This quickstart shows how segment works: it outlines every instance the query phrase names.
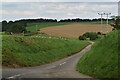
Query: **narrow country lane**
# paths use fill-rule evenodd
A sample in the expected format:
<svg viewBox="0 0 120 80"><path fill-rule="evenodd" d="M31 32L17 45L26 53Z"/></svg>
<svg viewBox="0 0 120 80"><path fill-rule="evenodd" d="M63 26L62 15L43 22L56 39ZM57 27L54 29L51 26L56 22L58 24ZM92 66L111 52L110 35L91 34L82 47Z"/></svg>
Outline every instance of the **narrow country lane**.
<svg viewBox="0 0 120 80"><path fill-rule="evenodd" d="M63 59L52 63L39 66L34 67L18 68L15 69L11 68L2 69L2 77L7 79L18 78L92 78L92 77L82 74L76 71L76 65L79 60L81 56L89 50L91 49L92 44L89 45L80 52L78 53Z"/></svg>

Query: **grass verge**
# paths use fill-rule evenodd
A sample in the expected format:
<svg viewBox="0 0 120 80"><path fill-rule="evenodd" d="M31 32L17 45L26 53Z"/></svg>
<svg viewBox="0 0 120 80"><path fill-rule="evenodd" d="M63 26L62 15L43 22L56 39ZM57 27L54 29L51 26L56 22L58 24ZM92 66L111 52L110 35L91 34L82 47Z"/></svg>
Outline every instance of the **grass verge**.
<svg viewBox="0 0 120 80"><path fill-rule="evenodd" d="M77 52L78 52L83 49L83 48L89 44L89 42L87 41L80 41L77 39L60 38L56 37L46 36L15 36L3 35L2 46L2 61L3 66L12 67L21 67L32 66L36 66L52 62L66 57L76 53Z"/></svg>
<svg viewBox="0 0 120 80"><path fill-rule="evenodd" d="M77 70L82 73L85 74L98 78L118 78L118 57L120 50L120 49L118 49L119 42L119 38L118 38L120 31L114 31L108 34L104 37L98 40L94 46L93 44L93 46L89 52L88 52L84 55L83 56L79 61L77 65Z"/></svg>

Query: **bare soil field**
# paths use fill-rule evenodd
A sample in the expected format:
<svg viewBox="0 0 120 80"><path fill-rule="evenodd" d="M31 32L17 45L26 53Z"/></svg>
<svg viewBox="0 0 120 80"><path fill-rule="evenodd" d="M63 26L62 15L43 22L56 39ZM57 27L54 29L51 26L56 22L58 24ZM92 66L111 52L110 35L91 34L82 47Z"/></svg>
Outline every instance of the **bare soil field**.
<svg viewBox="0 0 120 80"><path fill-rule="evenodd" d="M78 24L80 23L76 24L64 25L59 26L49 27L40 29L40 32L44 33L49 35L62 37L73 38L77 38L81 35L87 32L98 32L107 33L111 31L112 31L112 27L109 25L110 26L102 25L102 26L99 24Z"/></svg>

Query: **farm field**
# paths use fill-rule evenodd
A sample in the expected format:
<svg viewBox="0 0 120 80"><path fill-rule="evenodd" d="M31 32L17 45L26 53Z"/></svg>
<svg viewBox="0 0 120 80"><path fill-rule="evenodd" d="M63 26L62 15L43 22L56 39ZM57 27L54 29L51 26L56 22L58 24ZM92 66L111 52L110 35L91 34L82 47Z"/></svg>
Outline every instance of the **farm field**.
<svg viewBox="0 0 120 80"><path fill-rule="evenodd" d="M119 9L120 9L119 5L120 1L116 0L115 2L108 0L104 0L104 3L100 0L96 1L87 1L71 0L62 1L58 0L28 1L28 0L24 1L20 1L15 0L11 1L7 0L2 0L2 7L0 11L2 15L0 22L1 25L0 30L0 53L1 51L0 57L1 67L0 65L1 72L1 76L2 80L31 79L49 79L53 80L53 79L57 80L58 78L63 79L76 79L81 80L79 79L98 80L115 80L120 78L119 68L120 64L119 58L120 46L120 20Z"/></svg>
<svg viewBox="0 0 120 80"><path fill-rule="evenodd" d="M2 63L4 67L21 67L32 66L36 66L52 62L66 57L76 53L78 52L88 45L90 43L87 41L81 41L77 39L72 39L56 37L46 36L42 35L26 36L4 35L3 36L2 45L3 43L2 50Z"/></svg>
<svg viewBox="0 0 120 80"><path fill-rule="evenodd" d="M94 21L90 22L79 22L77 23L84 24L101 24L101 21ZM114 22L112 21L107 22L110 24ZM106 21L103 21L103 24L106 24Z"/></svg>
<svg viewBox="0 0 120 80"><path fill-rule="evenodd" d="M82 24L91 24L89 25L95 24L99 24L100 26L101 22L99 21L95 22L97 21L93 21L91 22L48 22L34 23L28 23L26 28L28 31L35 32L40 29L43 28L57 26L62 25L75 24L79 23ZM103 24L106 24L106 21L103 21ZM112 21L108 22L111 23L111 22Z"/></svg>
<svg viewBox="0 0 120 80"><path fill-rule="evenodd" d="M87 24L83 23L85 24L79 23L72 23L74 24L62 25L50 27L48 27L40 29L40 32L44 33L49 35L62 37L73 38L77 38L81 35L87 32L98 32L107 33L111 31L112 31L112 27L110 26L106 27L105 23L101 28L101 25L99 24Z"/></svg>
<svg viewBox="0 0 120 80"><path fill-rule="evenodd" d="M35 32L40 29L42 28L54 26L61 25L65 25L69 23L63 23L51 22L43 22L41 23L28 23L26 28L28 31Z"/></svg>
<svg viewBox="0 0 120 80"><path fill-rule="evenodd" d="M98 40L93 46L90 51L89 51L84 55L82 56L77 65L77 70L81 73L86 74L92 76L96 78L118 78L119 74L118 76L119 72L118 73L119 69L119 65L120 66L118 62L119 61L118 57L120 50L119 51L118 47L120 43L118 42L119 40L118 36L120 36L119 34L120 32L118 29L118 31L114 31L107 34L106 37L104 37Z"/></svg>

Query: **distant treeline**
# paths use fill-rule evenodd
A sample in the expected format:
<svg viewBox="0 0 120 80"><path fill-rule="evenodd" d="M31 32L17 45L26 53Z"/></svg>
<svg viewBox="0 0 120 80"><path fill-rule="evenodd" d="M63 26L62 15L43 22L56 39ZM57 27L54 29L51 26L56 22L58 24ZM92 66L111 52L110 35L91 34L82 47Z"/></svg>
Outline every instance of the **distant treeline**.
<svg viewBox="0 0 120 80"><path fill-rule="evenodd" d="M45 19L42 18L38 19L24 19L16 21L18 22L24 22L29 23L42 22L57 22L57 19Z"/></svg>
<svg viewBox="0 0 120 80"><path fill-rule="evenodd" d="M14 22L24 22L24 23L37 23L37 22L87 22L87 21L89 22L89 21L101 21L100 17L99 19L80 19L80 18L76 18L76 19L62 19L60 21L57 21L57 19L43 19L43 18L40 18L40 19L21 19L21 20L16 20L16 21L14 21ZM106 19L103 18L103 19L101 20L106 21ZM9 22L13 22L13 21L10 21L8 22L9 23ZM109 19L109 20L113 20L113 19ZM4 21L6 21L4 20ZM3 21L2 21L3 22ZM6 22L7 22L7 21Z"/></svg>
<svg viewBox="0 0 120 80"><path fill-rule="evenodd" d="M7 32L19 33L23 32L27 32L26 27L28 22L29 23L33 23L46 22L88 22L97 21L101 21L101 19L78 19L80 18L72 19L66 19L58 21L56 20L58 19L45 19L42 18L38 19L25 19L13 21L6 22L8 21L2 21L2 31ZM103 21L106 21L106 19L103 19ZM110 19L108 20L112 20L114 19Z"/></svg>
<svg viewBox="0 0 120 80"><path fill-rule="evenodd" d="M2 20L2 31L8 32L19 33L23 32L27 32L26 27L28 22L29 23L33 23L46 22L57 22L57 20L55 19L45 19L39 18L41 19L25 19L13 21L10 21L8 22L4 20L3 22Z"/></svg>
<svg viewBox="0 0 120 80"><path fill-rule="evenodd" d="M90 22L97 21L101 21L101 19L81 19L77 18L78 19L65 19L58 21L61 22ZM102 19L104 21L106 21L106 19ZM110 19L108 20L112 20L114 19Z"/></svg>

